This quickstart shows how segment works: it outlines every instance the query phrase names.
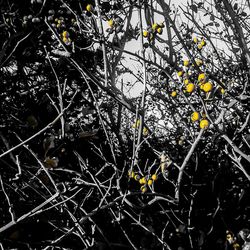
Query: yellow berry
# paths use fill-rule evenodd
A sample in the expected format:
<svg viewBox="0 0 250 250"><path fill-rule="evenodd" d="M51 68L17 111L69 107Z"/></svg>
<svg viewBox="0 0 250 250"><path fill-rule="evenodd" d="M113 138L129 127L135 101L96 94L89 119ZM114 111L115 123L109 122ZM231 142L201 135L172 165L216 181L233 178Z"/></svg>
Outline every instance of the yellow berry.
<svg viewBox="0 0 250 250"><path fill-rule="evenodd" d="M200 51L203 47L203 46L200 42L197 47Z"/></svg>
<svg viewBox="0 0 250 250"><path fill-rule="evenodd" d="M197 43L198 41L197 37L194 37L193 40L194 43Z"/></svg>
<svg viewBox="0 0 250 250"><path fill-rule="evenodd" d="M203 46L207 45L206 44L206 42L203 38L202 41L199 43Z"/></svg>
<svg viewBox="0 0 250 250"><path fill-rule="evenodd" d="M62 36L68 38L69 37L69 33L67 31L63 31Z"/></svg>
<svg viewBox="0 0 250 250"><path fill-rule="evenodd" d="M158 34L162 34L163 30L160 26L159 28L156 29L158 30L156 30Z"/></svg>
<svg viewBox="0 0 250 250"><path fill-rule="evenodd" d="M146 37L148 37L149 33L147 30L144 30L143 32L143 36Z"/></svg>
<svg viewBox="0 0 250 250"><path fill-rule="evenodd" d="M142 185L147 183L146 178L144 177L142 177L139 181L140 184Z"/></svg>
<svg viewBox="0 0 250 250"><path fill-rule="evenodd" d="M192 83L190 83L186 85L186 90L188 93L192 93L195 87L196 86Z"/></svg>
<svg viewBox="0 0 250 250"><path fill-rule="evenodd" d="M146 136L148 135L148 130L145 126L143 129L143 135Z"/></svg>
<svg viewBox="0 0 250 250"><path fill-rule="evenodd" d="M153 181L156 181L157 179L158 178L156 174L153 174L152 177L151 177Z"/></svg>
<svg viewBox="0 0 250 250"><path fill-rule="evenodd" d="M204 84L203 89L204 92L210 92L212 90L213 86L210 82L208 82Z"/></svg>
<svg viewBox="0 0 250 250"><path fill-rule="evenodd" d="M172 91L171 95L172 97L176 97L177 96L177 92L176 91Z"/></svg>
<svg viewBox="0 0 250 250"><path fill-rule="evenodd" d="M225 94L225 89L221 88L220 90L221 94Z"/></svg>
<svg viewBox="0 0 250 250"><path fill-rule="evenodd" d="M199 114L196 110L195 112L193 112L191 116L191 120L194 122L198 120L199 120Z"/></svg>
<svg viewBox="0 0 250 250"><path fill-rule="evenodd" d="M113 19L109 19L111 20L108 20L108 25L112 28L114 24L114 23Z"/></svg>
<svg viewBox="0 0 250 250"><path fill-rule="evenodd" d="M132 126L132 128L138 128L140 124L140 120L138 118L137 120Z"/></svg>
<svg viewBox="0 0 250 250"><path fill-rule="evenodd" d="M184 60L183 63L184 66L188 67L189 65L189 60Z"/></svg>
<svg viewBox="0 0 250 250"><path fill-rule="evenodd" d="M147 187L145 186L143 186L140 188L142 193L145 193L147 191Z"/></svg>
<svg viewBox="0 0 250 250"><path fill-rule="evenodd" d="M153 184L153 180L151 179L149 179L147 183L149 187L150 186Z"/></svg>
<svg viewBox="0 0 250 250"><path fill-rule="evenodd" d="M158 24L156 23L155 22L152 26L152 28L154 31L158 28Z"/></svg>
<svg viewBox="0 0 250 250"><path fill-rule="evenodd" d="M140 176L141 175L136 174L134 177L135 180L138 181L141 179Z"/></svg>
<svg viewBox="0 0 250 250"><path fill-rule="evenodd" d="M204 83L200 85L200 89L203 90L204 86Z"/></svg>
<svg viewBox="0 0 250 250"><path fill-rule="evenodd" d="M86 7L86 9L88 12L92 12L93 10L93 6L90 4L89 3Z"/></svg>
<svg viewBox="0 0 250 250"><path fill-rule="evenodd" d="M201 66L203 63L204 62L200 59L196 59L195 61L196 61L197 66Z"/></svg>
<svg viewBox="0 0 250 250"><path fill-rule="evenodd" d="M206 119L204 119L200 121L200 127L201 129L205 129L208 128L209 124L209 121Z"/></svg>
<svg viewBox="0 0 250 250"><path fill-rule="evenodd" d="M64 43L67 43L68 42L68 38L67 37L63 37L63 39L62 39Z"/></svg>
<svg viewBox="0 0 250 250"><path fill-rule="evenodd" d="M189 79L185 79L184 82L185 86L186 85L189 83Z"/></svg>
<svg viewBox="0 0 250 250"><path fill-rule="evenodd" d="M134 171L129 171L128 174L130 178L134 178L135 176L135 175Z"/></svg>
<svg viewBox="0 0 250 250"><path fill-rule="evenodd" d="M205 73L200 73L198 77L198 81L200 82L204 81L206 77Z"/></svg>
<svg viewBox="0 0 250 250"><path fill-rule="evenodd" d="M178 71L177 74L180 78L183 74L183 71Z"/></svg>

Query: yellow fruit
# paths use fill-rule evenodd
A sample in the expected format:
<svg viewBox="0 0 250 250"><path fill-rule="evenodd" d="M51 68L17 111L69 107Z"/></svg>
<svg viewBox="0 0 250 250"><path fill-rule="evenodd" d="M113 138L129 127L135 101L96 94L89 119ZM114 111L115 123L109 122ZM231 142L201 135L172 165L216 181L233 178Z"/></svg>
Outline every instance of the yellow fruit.
<svg viewBox="0 0 250 250"><path fill-rule="evenodd" d="M194 43L197 43L198 41L197 37L194 37L193 40Z"/></svg>
<svg viewBox="0 0 250 250"><path fill-rule="evenodd" d="M130 178L134 178L135 176L135 175L134 171L129 171L128 174Z"/></svg>
<svg viewBox="0 0 250 250"><path fill-rule="evenodd" d="M135 180L138 181L141 179L140 176L141 175L136 174L134 177Z"/></svg>
<svg viewBox="0 0 250 250"><path fill-rule="evenodd" d="M156 174L153 174L152 177L151 177L153 181L156 181L157 179L158 178Z"/></svg>
<svg viewBox="0 0 250 250"><path fill-rule="evenodd" d="M140 184L142 185L147 183L146 178L144 177L142 177L139 181Z"/></svg>
<svg viewBox="0 0 250 250"><path fill-rule="evenodd" d="M200 51L203 47L203 46L200 42L197 47Z"/></svg>
<svg viewBox="0 0 250 250"><path fill-rule="evenodd" d="M194 122L198 120L199 120L199 114L196 110L195 112L193 112L191 116L191 120Z"/></svg>
<svg viewBox="0 0 250 250"><path fill-rule="evenodd" d="M177 71L177 74L180 78L183 74L183 71L179 71L178 73Z"/></svg>
<svg viewBox="0 0 250 250"><path fill-rule="evenodd" d="M185 78L184 83L186 86L189 82L189 80L187 79L186 80Z"/></svg>
<svg viewBox="0 0 250 250"><path fill-rule="evenodd" d="M142 193L145 193L147 191L147 187L145 186L143 186L140 188Z"/></svg>
<svg viewBox="0 0 250 250"><path fill-rule="evenodd" d="M200 73L198 77L198 81L201 82L203 82L204 81L206 77L205 73Z"/></svg>
<svg viewBox="0 0 250 250"><path fill-rule="evenodd" d="M89 3L86 7L86 9L88 12L92 12L93 10L93 6L90 4Z"/></svg>
<svg viewBox="0 0 250 250"><path fill-rule="evenodd" d="M149 179L147 183L149 187L150 186L153 184L153 180L151 179Z"/></svg>
<svg viewBox="0 0 250 250"><path fill-rule="evenodd" d="M62 36L68 38L69 37L69 33L67 31L63 31Z"/></svg>
<svg viewBox="0 0 250 250"><path fill-rule="evenodd" d="M109 21L108 19L108 25L112 28L114 24L114 22L111 18Z"/></svg>
<svg viewBox="0 0 250 250"><path fill-rule="evenodd" d="M148 130L145 126L143 129L143 135L146 136L148 135Z"/></svg>
<svg viewBox="0 0 250 250"><path fill-rule="evenodd" d="M203 46L207 45L206 44L206 42L203 38L202 41L199 43Z"/></svg>
<svg viewBox="0 0 250 250"><path fill-rule="evenodd" d="M149 33L147 30L144 30L143 32L143 36L146 37L148 37Z"/></svg>
<svg viewBox="0 0 250 250"><path fill-rule="evenodd" d="M200 87L201 90L203 90L204 86L204 84L201 84Z"/></svg>
<svg viewBox="0 0 250 250"><path fill-rule="evenodd" d="M189 60L184 60L183 63L184 66L188 67L189 65Z"/></svg>
<svg viewBox="0 0 250 250"><path fill-rule="evenodd" d="M221 88L220 90L221 94L225 94L225 89Z"/></svg>
<svg viewBox="0 0 250 250"><path fill-rule="evenodd" d="M140 120L138 119L132 126L132 128L138 128L140 124Z"/></svg>
<svg viewBox="0 0 250 250"><path fill-rule="evenodd" d="M212 90L213 86L210 82L208 82L204 84L203 89L204 92L210 92Z"/></svg>
<svg viewBox="0 0 250 250"><path fill-rule="evenodd" d="M203 63L204 62L200 59L196 59L195 61L196 61L197 66L201 66Z"/></svg>
<svg viewBox="0 0 250 250"><path fill-rule="evenodd" d="M158 24L156 23L155 22L152 26L152 28L154 31L158 28Z"/></svg>
<svg viewBox="0 0 250 250"><path fill-rule="evenodd" d="M67 43L68 42L68 38L67 37L63 37L63 39L62 39L64 43Z"/></svg>
<svg viewBox="0 0 250 250"><path fill-rule="evenodd" d="M176 91L172 91L171 95L172 97L176 97L177 96L177 92Z"/></svg>
<svg viewBox="0 0 250 250"><path fill-rule="evenodd" d="M208 128L209 124L209 121L206 119L204 119L200 121L200 127L201 129L205 129Z"/></svg>
<svg viewBox="0 0 250 250"><path fill-rule="evenodd" d="M186 91L189 93L193 92L193 91L195 87L196 86L192 83L190 83L186 85Z"/></svg>
<svg viewBox="0 0 250 250"><path fill-rule="evenodd" d="M158 34L162 34L163 30L160 26L159 28L156 29L158 30L156 30Z"/></svg>

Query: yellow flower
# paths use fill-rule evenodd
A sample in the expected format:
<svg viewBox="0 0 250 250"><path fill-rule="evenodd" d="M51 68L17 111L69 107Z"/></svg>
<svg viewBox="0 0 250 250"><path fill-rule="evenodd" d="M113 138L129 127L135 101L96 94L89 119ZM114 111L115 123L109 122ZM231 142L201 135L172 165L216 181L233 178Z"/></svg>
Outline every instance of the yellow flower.
<svg viewBox="0 0 250 250"><path fill-rule="evenodd" d="M203 87L203 91L206 92L210 92L212 90L213 86L210 82L206 82Z"/></svg>
<svg viewBox="0 0 250 250"><path fill-rule="evenodd" d="M149 33L147 30L144 30L143 32L143 36L146 37L148 37Z"/></svg>
<svg viewBox="0 0 250 250"><path fill-rule="evenodd" d="M206 119L204 119L200 121L200 127L201 129L205 129L208 128L209 124L209 121Z"/></svg>
<svg viewBox="0 0 250 250"><path fill-rule="evenodd" d="M184 66L188 67L189 65L189 60L184 60L183 63Z"/></svg>
<svg viewBox="0 0 250 250"><path fill-rule="evenodd" d="M171 95L172 97L176 97L177 96L177 92L176 91L172 91Z"/></svg>
<svg viewBox="0 0 250 250"><path fill-rule="evenodd" d="M199 113L196 111L192 113L191 118L192 122L194 122L198 120L199 120Z"/></svg>
<svg viewBox="0 0 250 250"><path fill-rule="evenodd" d="M200 73L198 77L198 81L200 82L204 81L206 77L205 73Z"/></svg>
<svg viewBox="0 0 250 250"><path fill-rule="evenodd" d="M184 82L185 86L186 85L189 83L189 79L185 79Z"/></svg>
<svg viewBox="0 0 250 250"><path fill-rule="evenodd" d="M93 10L93 6L90 4L89 3L86 7L86 9L88 12L92 12Z"/></svg>
<svg viewBox="0 0 250 250"><path fill-rule="evenodd" d="M186 91L189 93L193 92L193 91L195 87L196 86L192 83L190 83L186 85Z"/></svg>

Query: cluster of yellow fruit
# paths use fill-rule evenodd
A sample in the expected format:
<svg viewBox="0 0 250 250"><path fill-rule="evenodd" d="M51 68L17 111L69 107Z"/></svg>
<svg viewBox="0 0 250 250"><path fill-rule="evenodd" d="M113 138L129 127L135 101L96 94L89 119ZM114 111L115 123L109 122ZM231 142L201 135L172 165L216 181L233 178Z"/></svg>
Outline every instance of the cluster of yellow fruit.
<svg viewBox="0 0 250 250"><path fill-rule="evenodd" d="M200 51L206 44L206 40L205 42L204 38L198 39L200 38L194 37L193 38L193 42L197 45L197 47Z"/></svg>
<svg viewBox="0 0 250 250"><path fill-rule="evenodd" d="M138 129L140 125L140 121L138 118L137 120L132 126L132 128L137 129ZM143 129L143 135L146 136L147 136L149 132L147 128L145 126Z"/></svg>
<svg viewBox="0 0 250 250"><path fill-rule="evenodd" d="M71 44L71 40L69 36L69 33L67 31L63 31L61 35L61 37L63 41L66 45L70 45Z"/></svg>
<svg viewBox="0 0 250 250"><path fill-rule="evenodd" d="M141 186L140 190L141 190L142 193L144 193L149 189L146 187L154 185L153 184L155 180L156 181L158 178L157 174L153 174L151 177L150 175L144 176L139 175L141 174L136 173L133 171L129 171L128 174L129 178L134 179L136 181L138 181Z"/></svg>
<svg viewBox="0 0 250 250"><path fill-rule="evenodd" d="M201 90L207 93L212 91L213 87L213 84L209 81L207 81L207 76L204 74L206 73L200 73L198 76L197 82ZM191 82L190 81L186 73L184 78L184 72L182 71L178 71L177 74L179 77L183 77L183 81L185 86L185 88L184 92L192 93L195 89L195 84ZM183 63L184 66L188 67L189 63L188 59L187 61L186 59Z"/></svg>
<svg viewBox="0 0 250 250"><path fill-rule="evenodd" d="M57 28L64 28L65 26L64 18L62 17L60 18L55 18L55 23Z"/></svg>
<svg viewBox="0 0 250 250"><path fill-rule="evenodd" d="M143 36L146 38L152 39L154 36L154 34L162 34L163 30L163 29L165 26L163 22L159 24L157 23L153 23L152 26L147 28L148 29L143 31Z"/></svg>
<svg viewBox="0 0 250 250"><path fill-rule="evenodd" d="M199 125L201 129L205 129L209 127L209 121L203 117L204 118L200 120L200 124ZM194 111L191 115L191 121L194 122L199 121L200 117L200 114L196 111Z"/></svg>

